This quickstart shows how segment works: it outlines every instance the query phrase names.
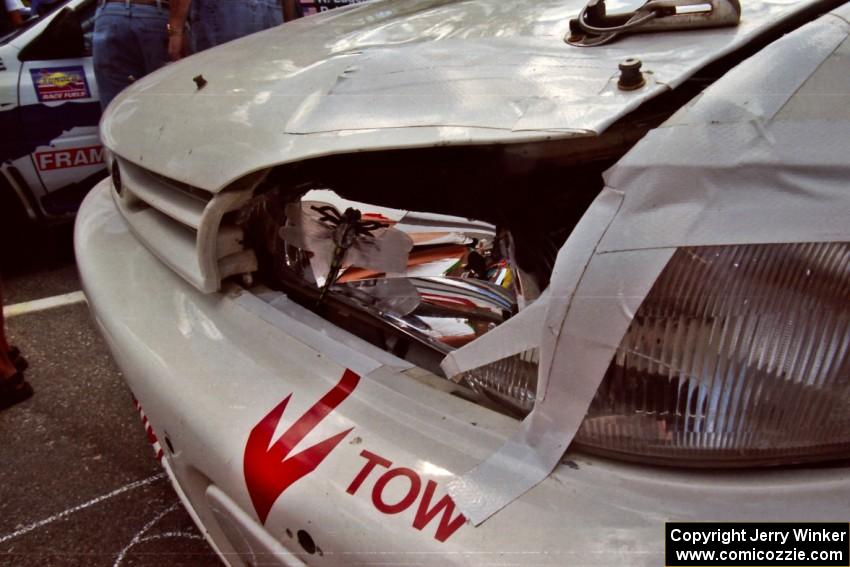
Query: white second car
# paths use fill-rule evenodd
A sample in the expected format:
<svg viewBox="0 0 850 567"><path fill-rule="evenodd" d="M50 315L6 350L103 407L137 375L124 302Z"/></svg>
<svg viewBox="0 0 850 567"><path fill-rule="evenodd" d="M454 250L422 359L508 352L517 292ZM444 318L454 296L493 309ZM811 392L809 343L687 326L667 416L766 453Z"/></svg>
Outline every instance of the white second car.
<svg viewBox="0 0 850 567"><path fill-rule="evenodd" d="M683 2L653 3L619 18L629 7L571 0L381 0L305 18L202 53L146 76L116 99L100 126L112 175L87 196L76 223L76 251L84 288L96 321L162 445L162 463L201 530L228 565L301 564L663 565L665 521L845 521L848 516L850 436L850 112L848 75L850 4L812 1L705 2L682 10ZM600 22L616 22L617 33L599 33Z"/></svg>
<svg viewBox="0 0 850 567"><path fill-rule="evenodd" d="M0 38L0 201L0 221L7 224L13 211L33 221L67 220L73 216L87 191L106 175L103 152L98 133L98 124L101 112L91 53L96 0L71 0L46 15L28 20L22 28Z"/></svg>

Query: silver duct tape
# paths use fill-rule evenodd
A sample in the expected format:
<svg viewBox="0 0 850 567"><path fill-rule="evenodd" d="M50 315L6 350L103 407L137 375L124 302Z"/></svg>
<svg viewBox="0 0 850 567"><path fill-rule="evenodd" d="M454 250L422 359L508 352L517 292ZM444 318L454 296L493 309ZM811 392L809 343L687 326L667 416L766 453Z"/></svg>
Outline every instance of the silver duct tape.
<svg viewBox="0 0 850 567"><path fill-rule="evenodd" d="M466 517L476 526L546 478L557 465L579 428L609 364L634 314L675 250L671 248L595 255L576 289L558 335L555 339L550 364L551 371L546 396L523 422L519 431L491 457L448 485L449 492Z"/></svg>
<svg viewBox="0 0 850 567"><path fill-rule="evenodd" d="M730 73L659 128L651 132L605 174L606 184L624 192L623 207L598 248L607 252L677 246L840 241L850 239L850 203L846 198L850 166L846 156L850 141L850 82L845 68L850 52L850 24L832 13L779 40Z"/></svg>
<svg viewBox="0 0 850 567"><path fill-rule="evenodd" d="M448 354L440 364L450 381L458 382L462 380L464 373L492 362L539 346L542 338L542 321L549 304L549 294L545 291L534 303L507 321L476 340Z"/></svg>

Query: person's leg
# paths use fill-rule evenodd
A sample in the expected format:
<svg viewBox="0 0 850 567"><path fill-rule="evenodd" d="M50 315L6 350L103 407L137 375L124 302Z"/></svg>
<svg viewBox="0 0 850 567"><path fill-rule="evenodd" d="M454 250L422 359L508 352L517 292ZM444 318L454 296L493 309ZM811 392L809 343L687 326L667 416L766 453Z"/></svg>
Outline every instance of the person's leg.
<svg viewBox="0 0 850 567"><path fill-rule="evenodd" d="M193 43L196 52L214 46L281 24L283 20L281 6L277 0L193 0Z"/></svg>
<svg viewBox="0 0 850 567"><path fill-rule="evenodd" d="M18 372L16 368L8 355L8 351L0 350L0 380L8 380L13 378Z"/></svg>
<svg viewBox="0 0 850 567"><path fill-rule="evenodd" d="M219 30L219 26L218 5L216 0L193 0L190 7L191 41L192 52L195 53L208 49L218 44Z"/></svg>
<svg viewBox="0 0 850 567"><path fill-rule="evenodd" d="M24 379L22 371L18 369L9 355L10 348L5 335L5 322L2 311L2 282L0 279L0 410L29 398L34 393L31 387Z"/></svg>
<svg viewBox="0 0 850 567"><path fill-rule="evenodd" d="M256 5L257 15L257 27L251 33L263 30L283 24L283 14L280 2L277 0L251 0Z"/></svg>
<svg viewBox="0 0 850 567"><path fill-rule="evenodd" d="M5 333L5 323L2 306L3 304L2 281L0 278L0 379L6 380L13 377L18 372L9 355L11 348L7 341Z"/></svg>
<svg viewBox="0 0 850 567"><path fill-rule="evenodd" d="M130 20L130 12L124 4L108 3L98 9L93 37L93 58L95 75L98 85L101 105L104 110L114 97L131 83L145 74L144 57L133 36Z"/></svg>
<svg viewBox="0 0 850 567"><path fill-rule="evenodd" d="M131 23L136 43L143 54L144 74L148 74L165 65L168 61L168 42L167 27L169 16L167 9L160 9L155 6L141 5L132 5L131 10Z"/></svg>

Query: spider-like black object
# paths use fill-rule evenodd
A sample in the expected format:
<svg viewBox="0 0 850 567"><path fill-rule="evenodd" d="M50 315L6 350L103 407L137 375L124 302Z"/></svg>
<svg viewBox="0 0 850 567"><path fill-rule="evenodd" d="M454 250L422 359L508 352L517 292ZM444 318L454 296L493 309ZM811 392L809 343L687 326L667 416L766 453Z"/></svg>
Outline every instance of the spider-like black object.
<svg viewBox="0 0 850 567"><path fill-rule="evenodd" d="M322 206L311 206L312 209L320 214L318 221L332 231L332 236L335 246L330 269L319 297L317 301L317 305L321 304L330 288L338 277L346 253L359 237L372 237L375 230L388 227L390 225L378 221L362 220L362 215L360 211L349 207L341 215L336 208L330 205Z"/></svg>

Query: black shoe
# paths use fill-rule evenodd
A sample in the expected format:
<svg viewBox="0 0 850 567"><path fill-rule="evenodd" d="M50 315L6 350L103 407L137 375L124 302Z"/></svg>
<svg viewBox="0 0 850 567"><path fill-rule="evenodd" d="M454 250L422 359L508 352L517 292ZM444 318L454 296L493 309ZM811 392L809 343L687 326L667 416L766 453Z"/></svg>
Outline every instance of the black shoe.
<svg viewBox="0 0 850 567"><path fill-rule="evenodd" d="M24 372L29 366L28 362L22 355L19 349L15 346L11 346L10 350L8 353L9 358L16 369L20 373Z"/></svg>
<svg viewBox="0 0 850 567"><path fill-rule="evenodd" d="M34 393L30 384L26 382L21 372L18 372L8 379L0 380L0 410L2 410L24 401L31 397Z"/></svg>

